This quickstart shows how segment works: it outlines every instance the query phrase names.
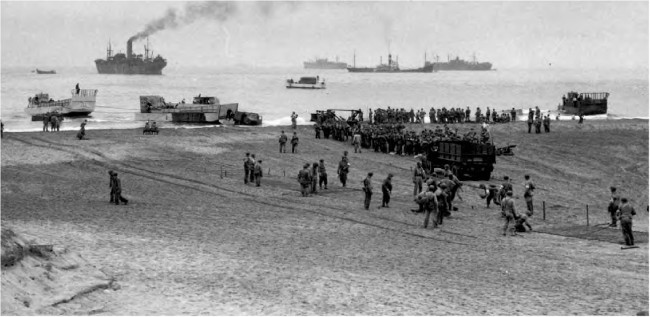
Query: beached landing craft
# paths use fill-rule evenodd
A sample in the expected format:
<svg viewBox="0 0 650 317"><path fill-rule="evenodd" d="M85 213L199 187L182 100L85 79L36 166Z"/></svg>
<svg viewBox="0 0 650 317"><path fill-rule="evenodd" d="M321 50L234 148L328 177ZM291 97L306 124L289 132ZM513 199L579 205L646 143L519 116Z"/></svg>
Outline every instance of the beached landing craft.
<svg viewBox="0 0 650 317"><path fill-rule="evenodd" d="M262 122L262 117L255 113L245 112L238 112L238 103L221 104L216 97L203 97L199 95L193 98L193 104L179 103L167 103L162 96L140 96L140 109L141 113L136 114L136 120L144 120L165 121L191 123L223 123L219 120L233 120L234 124L253 125L260 125Z"/></svg>
<svg viewBox="0 0 650 317"><path fill-rule="evenodd" d="M49 98L49 94L43 93L36 94L34 97L29 97L28 102L28 106L24 111L32 117L32 121L40 121L46 115L54 114L71 117L72 116L88 116L95 108L97 90L93 89L82 89L77 92L75 88L71 92L71 98L56 101Z"/></svg>
<svg viewBox="0 0 650 317"><path fill-rule="evenodd" d="M607 98L609 97L609 93L605 92L593 93L586 93L568 92L566 96L562 96L562 104L558 106L558 111L563 114L577 115L582 114L586 116L591 115L607 114Z"/></svg>
<svg viewBox="0 0 650 317"><path fill-rule="evenodd" d="M325 89L326 87L324 79L321 82L319 76L314 77L301 77L297 83L292 79L288 79L286 82L286 88L303 89Z"/></svg>

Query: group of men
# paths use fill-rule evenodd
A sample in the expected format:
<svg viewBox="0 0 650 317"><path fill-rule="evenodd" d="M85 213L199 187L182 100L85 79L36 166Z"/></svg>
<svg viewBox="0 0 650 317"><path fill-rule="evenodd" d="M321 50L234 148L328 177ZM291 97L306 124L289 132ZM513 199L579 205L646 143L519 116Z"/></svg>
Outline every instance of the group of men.
<svg viewBox="0 0 650 317"><path fill-rule="evenodd" d="M244 159L244 172L245 170L244 184L255 183L256 187L261 187L261 179L263 175L262 160L257 160L256 162L255 154L250 154L248 151Z"/></svg>
<svg viewBox="0 0 650 317"><path fill-rule="evenodd" d="M370 108L369 122L381 124L384 123L391 123L395 124L400 123L425 123L425 117L428 115L430 123L456 123L471 122L471 111L469 105L464 111L461 107L451 108L442 107L437 109L431 107L428 112L422 108L416 111L411 108L409 112L403 108L397 109L392 109L389 107L386 109L377 109L373 112ZM489 106L484 114L482 114L480 107L476 107L475 122L488 122L501 123L505 122L516 121L516 115L517 113L514 107L510 112L502 111L500 115L495 108L491 112Z"/></svg>
<svg viewBox="0 0 650 317"><path fill-rule="evenodd" d="M617 187L610 187L611 195L610 201L608 207L608 211L610 215L611 219L610 227L617 227L617 220L619 220L621 225L622 233L624 237L625 243L628 246L634 246L634 240L632 228L632 218L636 213L635 209L628 202L628 198L622 198L617 192Z"/></svg>
<svg viewBox="0 0 650 317"><path fill-rule="evenodd" d="M282 153L286 153L286 143L288 142L288 138L283 129L279 138L279 152ZM299 142L299 137L298 137L296 132L294 130L291 140L292 149L292 153L297 153L297 149Z"/></svg>
<svg viewBox="0 0 650 317"><path fill-rule="evenodd" d="M57 133L60 129L61 124L64 119L62 115L61 117L58 113L48 113L44 115L43 116L43 132L49 132L49 131L53 132L57 131Z"/></svg>
<svg viewBox="0 0 650 317"><path fill-rule="evenodd" d="M551 120L550 117L550 113L545 116L542 115L539 107L536 107L534 111L531 107L529 110L527 123L528 125L528 133L531 133L531 129L534 124L535 128L535 133L540 134L542 125L544 126L544 132L549 134L550 130L550 124Z"/></svg>
<svg viewBox="0 0 650 317"><path fill-rule="evenodd" d="M154 134L155 132L156 136L159 132L158 128L155 121L154 120L151 124L150 120L146 120L148 121L146 122L143 130L143 134Z"/></svg>
<svg viewBox="0 0 650 317"><path fill-rule="evenodd" d="M321 191L324 184L324 189L327 189L328 182L326 169L325 164L323 159L320 159L319 162L316 162L311 165L309 163L305 163L302 170L299 171L298 176L298 181L301 186L301 193L304 198L311 195L317 193L317 184ZM345 186L345 182L343 180L343 186ZM347 176L347 170L346 173Z"/></svg>
<svg viewBox="0 0 650 317"><path fill-rule="evenodd" d="M481 183L480 187L483 191L480 196L486 199L486 205L488 209L491 202L501 206L502 216L505 220L503 231L504 236L509 230L513 236L518 232L525 232L527 226L528 230L533 230L529 222L529 218L533 216L534 212L533 198L535 188L536 188L529 175L524 175L524 192L523 196L526 203L526 213L520 213L516 211L513 193L514 189L509 176L505 176L501 186L492 185L486 186Z"/></svg>

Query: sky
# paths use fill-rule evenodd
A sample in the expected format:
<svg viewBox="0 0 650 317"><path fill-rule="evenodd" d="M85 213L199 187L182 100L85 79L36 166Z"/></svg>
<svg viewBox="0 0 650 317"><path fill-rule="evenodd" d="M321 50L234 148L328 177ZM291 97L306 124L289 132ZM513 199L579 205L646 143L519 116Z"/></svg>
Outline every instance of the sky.
<svg viewBox="0 0 650 317"><path fill-rule="evenodd" d="M106 46L110 39L115 52L126 52L126 40L138 34L145 35L144 40L134 41L134 52L142 54L147 35L154 55L161 55L168 60L168 67L198 66L225 67L244 65L258 67L301 67L302 62L317 57L336 58L351 64L356 54L356 66L375 66L382 55L385 62L389 52L399 57L400 67L421 67L425 53L430 61L437 54L442 61L449 55L469 59L475 54L478 61L489 61L498 69L558 67L590 69L609 68L648 68L649 18L648 1L630 2L482 2L431 2L320 1L316 2L190 2L45 1L1 1L1 17L0 66L51 67L84 66L94 67L94 59L106 58Z"/></svg>

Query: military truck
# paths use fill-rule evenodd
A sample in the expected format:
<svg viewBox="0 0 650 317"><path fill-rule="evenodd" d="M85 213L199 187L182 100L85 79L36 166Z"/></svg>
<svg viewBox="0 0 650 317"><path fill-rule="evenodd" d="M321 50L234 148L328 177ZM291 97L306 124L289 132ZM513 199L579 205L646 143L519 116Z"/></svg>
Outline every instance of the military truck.
<svg viewBox="0 0 650 317"><path fill-rule="evenodd" d="M461 180L489 180L496 160L496 147L492 144L486 143L486 144L467 141L459 141L440 141L432 145L427 154L427 159L431 162L432 168L443 168L448 165L454 174Z"/></svg>

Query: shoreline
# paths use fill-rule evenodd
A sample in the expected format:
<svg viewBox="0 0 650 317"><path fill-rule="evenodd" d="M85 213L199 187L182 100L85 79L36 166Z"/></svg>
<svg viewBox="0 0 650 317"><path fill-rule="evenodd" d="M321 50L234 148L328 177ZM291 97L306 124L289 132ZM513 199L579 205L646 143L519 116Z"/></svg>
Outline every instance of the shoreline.
<svg viewBox="0 0 650 317"><path fill-rule="evenodd" d="M291 133L291 126L179 129L163 129L159 135L142 135L142 128L90 130L85 141L75 139L76 130L55 133L10 132L2 140L2 224L45 243L69 247L122 285L118 291L94 292L56 307L56 314L88 313L99 306L110 315L195 315L207 312L213 315L323 315L356 314L360 315L551 314L633 314L648 310L648 214L645 207L648 203L648 120L634 119L551 123L551 133L528 134L525 122L491 125L496 145L516 144L515 156L498 156L491 183L500 183L505 174L513 178L518 212L526 209L521 193L524 174L530 174L536 186L532 224L536 231L509 238L500 235L503 222L495 205L488 208L472 186L464 186L454 212L439 229L422 229L423 214L413 214L411 171L415 158L367 151L355 153L350 143L314 138L313 127L300 124L296 130L300 138L299 154L279 154L277 139L282 129ZM620 251L621 230L599 227L610 219L606 211L610 185L617 185L622 196L631 198L637 211L633 224L640 249ZM330 188L302 199L296 177L302 164L325 159ZM244 184L241 164L245 151L263 160L264 172L261 188ZM117 206L108 203L108 169L118 172L129 204ZM340 187L335 168L344 150L349 152L351 166L347 188ZM394 174L390 208L378 208L381 200L380 184L389 172ZM374 171L371 210L364 211L361 182L369 171ZM586 226L585 205L589 205L591 228L610 235L576 236L570 233ZM524 304L498 306L493 303L515 296ZM476 123L452 125L462 129L477 128ZM434 126L414 124L409 128L416 130ZM542 201L546 209L546 220L542 220Z"/></svg>

